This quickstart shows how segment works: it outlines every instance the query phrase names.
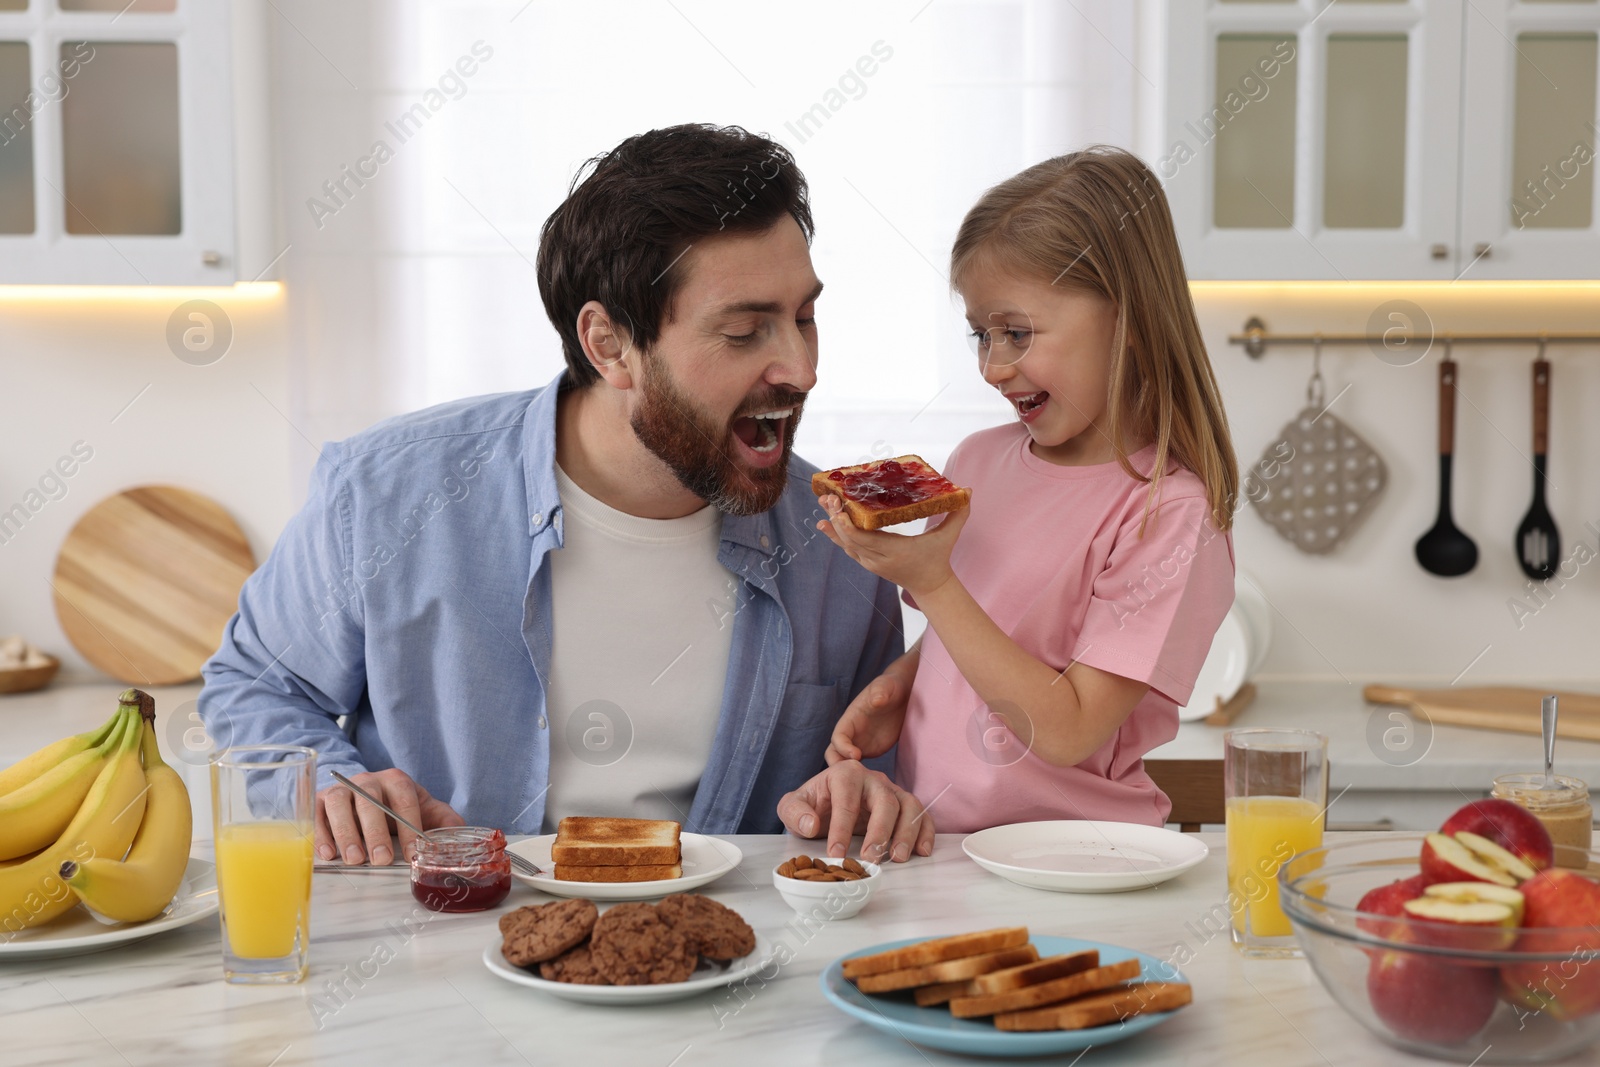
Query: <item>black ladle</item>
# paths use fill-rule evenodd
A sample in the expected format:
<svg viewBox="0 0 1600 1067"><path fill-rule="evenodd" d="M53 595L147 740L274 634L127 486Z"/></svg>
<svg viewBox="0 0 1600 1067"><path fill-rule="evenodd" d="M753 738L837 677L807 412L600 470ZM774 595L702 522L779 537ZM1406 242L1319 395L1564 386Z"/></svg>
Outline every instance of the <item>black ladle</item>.
<svg viewBox="0 0 1600 1067"><path fill-rule="evenodd" d="M1543 343L1539 357L1533 364L1534 430L1534 467L1535 473L1533 501L1517 532L1515 543L1521 568L1530 579L1547 580L1555 575L1560 554L1560 536L1545 502L1550 366L1543 358Z"/></svg>
<svg viewBox="0 0 1600 1067"><path fill-rule="evenodd" d="M1459 576L1470 572L1477 562L1478 550L1474 542L1454 525L1451 515L1451 484L1453 453L1454 417L1457 365L1449 356L1448 340L1446 354L1440 365L1439 450L1440 485L1438 514L1435 525L1416 543L1415 552L1419 564L1430 573L1445 577Z"/></svg>

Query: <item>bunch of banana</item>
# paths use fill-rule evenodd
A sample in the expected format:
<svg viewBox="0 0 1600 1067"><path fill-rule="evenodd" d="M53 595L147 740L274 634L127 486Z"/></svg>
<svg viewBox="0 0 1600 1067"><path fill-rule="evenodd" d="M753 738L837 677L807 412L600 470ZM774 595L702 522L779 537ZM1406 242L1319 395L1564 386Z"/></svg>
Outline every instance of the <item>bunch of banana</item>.
<svg viewBox="0 0 1600 1067"><path fill-rule="evenodd" d="M161 760L155 741L153 699L132 688L122 693L116 714L98 729L58 741L0 772L0 938L45 923L72 909L80 899L109 918L133 921L158 915L170 900L186 866L190 842L191 820L187 793L179 776ZM67 879L83 882L81 891Z"/></svg>

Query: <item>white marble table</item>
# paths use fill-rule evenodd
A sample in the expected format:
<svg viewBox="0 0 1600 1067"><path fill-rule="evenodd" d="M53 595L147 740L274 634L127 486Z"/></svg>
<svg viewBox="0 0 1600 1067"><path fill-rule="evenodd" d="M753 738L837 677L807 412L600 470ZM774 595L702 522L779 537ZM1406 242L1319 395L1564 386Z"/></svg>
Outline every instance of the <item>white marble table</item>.
<svg viewBox="0 0 1600 1067"><path fill-rule="evenodd" d="M771 885L769 871L782 857L815 847L782 836L733 838L745 853L743 865L706 890L771 937L788 941L796 956L770 979L672 1004L620 1008L571 1004L497 979L480 962L501 910L552 899L519 884L502 908L474 915L436 916L414 904L405 876L392 873L317 874L314 885L310 981L295 987L234 987L221 982L219 932L214 920L98 955L0 965L0 1064L225 1064L243 1067L289 1067L296 1064L570 1064L687 1067L709 1064L920 1064L973 1061L911 1046L841 1015L822 998L817 975L835 957L878 942L1025 922L1033 931L1110 942L1178 960L1195 987L1195 1003L1166 1025L1127 1041L1093 1049L1085 1064L1164 1063L1327 1067L1331 1064L1420 1063L1374 1040L1334 1004L1302 961L1244 961L1227 942L1221 834L1205 834L1212 853L1203 864L1168 884L1123 895L1066 895L1020 888L984 872L964 856L958 835L940 836L934 855L893 869L861 915L805 933Z"/></svg>

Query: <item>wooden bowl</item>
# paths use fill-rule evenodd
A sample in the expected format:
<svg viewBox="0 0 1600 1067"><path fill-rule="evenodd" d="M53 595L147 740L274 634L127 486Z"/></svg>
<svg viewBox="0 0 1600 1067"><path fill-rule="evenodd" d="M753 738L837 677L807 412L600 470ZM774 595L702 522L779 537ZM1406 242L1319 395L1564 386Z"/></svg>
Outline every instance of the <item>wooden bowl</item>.
<svg viewBox="0 0 1600 1067"><path fill-rule="evenodd" d="M43 665L34 667L0 669L0 694L22 693L43 688L50 682L59 670L60 662L54 657L46 655L47 663Z"/></svg>

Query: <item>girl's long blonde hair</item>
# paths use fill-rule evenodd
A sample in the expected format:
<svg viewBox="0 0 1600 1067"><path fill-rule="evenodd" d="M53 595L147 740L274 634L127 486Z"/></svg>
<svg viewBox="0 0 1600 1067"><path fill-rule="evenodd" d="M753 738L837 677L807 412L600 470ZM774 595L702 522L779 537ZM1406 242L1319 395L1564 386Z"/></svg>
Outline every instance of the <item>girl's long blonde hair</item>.
<svg viewBox="0 0 1600 1067"><path fill-rule="evenodd" d="M1108 404L1110 434L1119 463L1133 478L1150 482L1147 511L1157 504L1160 481L1170 460L1188 469L1202 480L1217 529L1230 530L1239 483L1238 469L1219 390L1200 332L1167 202L1157 177L1135 155L1114 146L1099 145L1041 162L988 190L964 218L953 246L950 277L955 290L978 259L1061 285L1095 292L1109 299L1117 309ZM1133 468L1123 445L1131 441L1151 441L1157 446L1153 475L1148 479Z"/></svg>

